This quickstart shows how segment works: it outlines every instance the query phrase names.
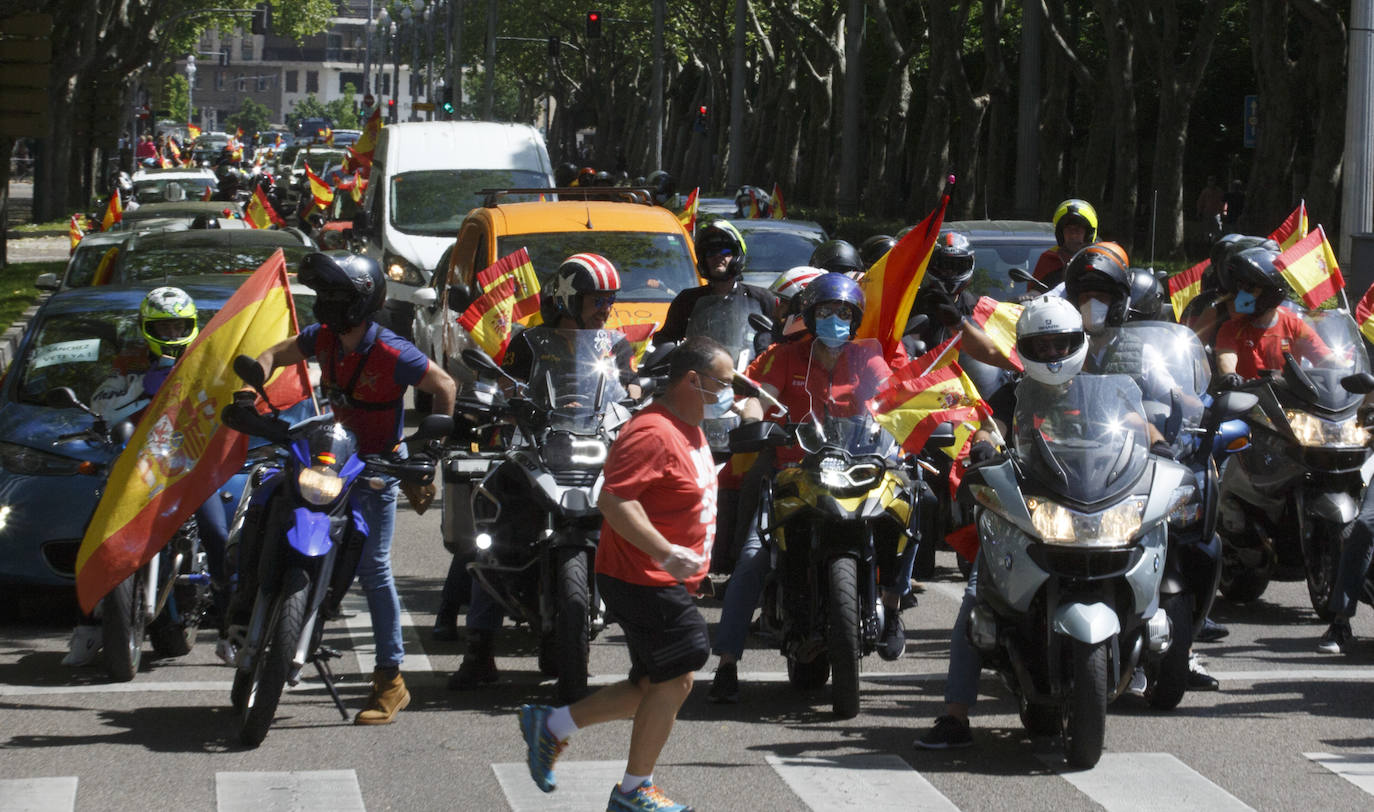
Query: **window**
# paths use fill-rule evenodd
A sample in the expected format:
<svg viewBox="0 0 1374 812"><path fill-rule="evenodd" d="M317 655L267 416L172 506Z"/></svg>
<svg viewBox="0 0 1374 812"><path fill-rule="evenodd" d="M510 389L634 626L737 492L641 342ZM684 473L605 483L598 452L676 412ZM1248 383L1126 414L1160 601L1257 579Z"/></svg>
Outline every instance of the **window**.
<svg viewBox="0 0 1374 812"><path fill-rule="evenodd" d="M391 89L390 74L384 73L382 75L382 88L380 92L384 95L391 95Z"/></svg>
<svg viewBox="0 0 1374 812"><path fill-rule="evenodd" d="M196 90L200 90L202 87L202 72L197 72L192 86Z"/></svg>
<svg viewBox="0 0 1374 812"><path fill-rule="evenodd" d="M306 93L319 93L319 73L316 71L306 71Z"/></svg>
<svg viewBox="0 0 1374 812"><path fill-rule="evenodd" d="M298 72L294 70L289 70L285 72L285 92L294 93L298 92Z"/></svg>
<svg viewBox="0 0 1374 812"><path fill-rule="evenodd" d="M331 61L335 62L343 60L343 36L339 33L328 33L326 36L325 61Z"/></svg>
<svg viewBox="0 0 1374 812"><path fill-rule="evenodd" d="M241 93L246 91L247 86L245 77L240 73L236 78L237 91Z"/></svg>
<svg viewBox="0 0 1374 812"><path fill-rule="evenodd" d="M216 78L215 89L220 91L224 90L225 84L225 71L216 71Z"/></svg>
<svg viewBox="0 0 1374 812"><path fill-rule="evenodd" d="M261 92L267 90L270 77L266 76L257 76L257 90Z"/></svg>
<svg viewBox="0 0 1374 812"><path fill-rule="evenodd" d="M348 85L352 85L354 93L359 93L364 86L363 74L360 72L352 72L344 71L339 73L338 78L338 91L341 95L345 94Z"/></svg>
<svg viewBox="0 0 1374 812"><path fill-rule="evenodd" d="M241 39L241 60L250 61L254 58L254 38L250 35L244 34Z"/></svg>

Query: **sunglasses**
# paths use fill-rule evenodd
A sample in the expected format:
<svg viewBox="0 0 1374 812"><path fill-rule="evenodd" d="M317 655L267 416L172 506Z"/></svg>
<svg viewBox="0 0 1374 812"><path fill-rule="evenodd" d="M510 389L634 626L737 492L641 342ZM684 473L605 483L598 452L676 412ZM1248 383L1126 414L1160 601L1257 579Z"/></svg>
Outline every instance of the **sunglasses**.
<svg viewBox="0 0 1374 812"><path fill-rule="evenodd" d="M592 302L597 309L603 309L608 308L614 305L616 301L616 295L594 296Z"/></svg>
<svg viewBox="0 0 1374 812"><path fill-rule="evenodd" d="M698 370L696 370L699 375L712 381L720 385L722 389L733 385L732 383L718 378L705 372Z"/></svg>
<svg viewBox="0 0 1374 812"><path fill-rule="evenodd" d="M855 311L853 307L844 303L826 303L817 306L815 312L817 318L826 318L837 316L846 319L852 320L855 315Z"/></svg>
<svg viewBox="0 0 1374 812"><path fill-rule="evenodd" d="M719 248L712 248L707 250L706 255L709 257L714 257L723 256L728 257L733 256L734 252L732 248L726 247Z"/></svg>

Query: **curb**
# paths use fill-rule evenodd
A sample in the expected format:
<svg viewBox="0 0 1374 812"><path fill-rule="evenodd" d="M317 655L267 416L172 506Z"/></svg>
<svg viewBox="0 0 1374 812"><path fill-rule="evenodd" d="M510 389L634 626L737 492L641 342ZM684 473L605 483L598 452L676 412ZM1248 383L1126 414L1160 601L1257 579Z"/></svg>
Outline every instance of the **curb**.
<svg viewBox="0 0 1374 812"><path fill-rule="evenodd" d="M7 372L11 363L17 355L20 343L27 328L39 309L51 295L50 291L40 294L35 304L23 311L17 321L10 325L0 337L0 370Z"/></svg>

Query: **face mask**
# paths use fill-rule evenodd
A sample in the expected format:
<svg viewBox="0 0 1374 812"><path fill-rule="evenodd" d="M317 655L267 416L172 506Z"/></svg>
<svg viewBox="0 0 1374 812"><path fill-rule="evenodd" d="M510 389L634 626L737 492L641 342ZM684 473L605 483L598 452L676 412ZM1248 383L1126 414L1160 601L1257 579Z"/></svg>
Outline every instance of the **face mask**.
<svg viewBox="0 0 1374 812"><path fill-rule="evenodd" d="M1236 312L1243 314L1255 314L1257 306L1257 299L1252 293L1243 290L1237 293L1233 302L1233 307Z"/></svg>
<svg viewBox="0 0 1374 812"><path fill-rule="evenodd" d="M849 340L850 334L850 325L849 321L838 316L832 316L816 320L816 337L825 345L833 349L839 347Z"/></svg>
<svg viewBox="0 0 1374 812"><path fill-rule="evenodd" d="M1104 328L1109 305L1098 300L1094 299L1080 305L1079 309L1084 325L1085 332L1092 334L1100 333Z"/></svg>
<svg viewBox="0 0 1374 812"><path fill-rule="evenodd" d="M732 387L727 386L716 393L711 393L701 387L697 387L698 391L704 396L705 417L709 419L719 419L724 417L730 410L734 402L734 395ZM715 399L710 401L711 396Z"/></svg>

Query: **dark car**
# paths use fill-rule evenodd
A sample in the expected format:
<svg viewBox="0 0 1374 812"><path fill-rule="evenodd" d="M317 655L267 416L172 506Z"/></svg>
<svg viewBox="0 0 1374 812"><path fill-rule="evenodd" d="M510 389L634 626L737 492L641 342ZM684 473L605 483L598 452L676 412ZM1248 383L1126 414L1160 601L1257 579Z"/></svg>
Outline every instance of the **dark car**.
<svg viewBox="0 0 1374 812"><path fill-rule="evenodd" d="M109 282L113 284L165 281L173 285L178 277L227 274L250 274L279 249L285 251L287 268L294 269L306 254L316 250L316 245L308 236L294 228L280 229L202 229L136 234L122 245ZM70 273L63 279L63 286L70 288L92 285L94 269L80 274Z"/></svg>
<svg viewBox="0 0 1374 812"><path fill-rule="evenodd" d="M1014 300L1026 292L1024 283L1014 282L1007 276L1011 267L1019 267L1029 271L1033 269L1041 254L1056 245L1053 224L1046 222L1011 220L946 221L941 228L942 232L952 231L960 233L967 237L975 254L974 274L967 290L976 296L988 296L1000 301Z"/></svg>

